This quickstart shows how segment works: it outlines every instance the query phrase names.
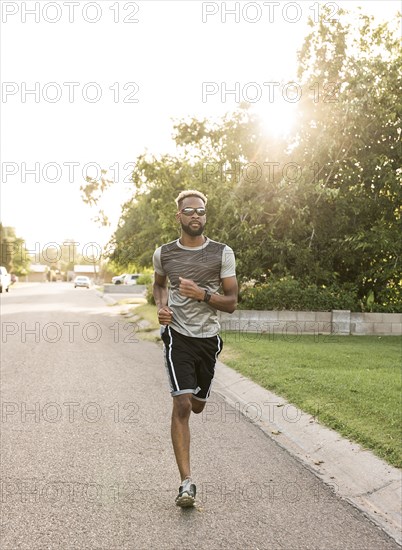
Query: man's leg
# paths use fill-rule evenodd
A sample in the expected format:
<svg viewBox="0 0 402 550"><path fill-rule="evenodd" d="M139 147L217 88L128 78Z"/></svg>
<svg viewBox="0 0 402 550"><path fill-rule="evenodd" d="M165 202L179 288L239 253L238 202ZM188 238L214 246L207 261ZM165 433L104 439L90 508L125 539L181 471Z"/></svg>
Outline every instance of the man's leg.
<svg viewBox="0 0 402 550"><path fill-rule="evenodd" d="M192 410L196 413L200 413L204 407L205 403L200 401L194 400L192 393L188 393L173 397L173 405L171 429L171 434L175 455L181 478L181 485L179 489L179 494L176 498L176 505L183 507L189 507L194 505L196 494L196 486L191 480L190 457L190 437L189 420Z"/></svg>
<svg viewBox="0 0 402 550"><path fill-rule="evenodd" d="M201 413L205 406L205 401L201 401L193 398L193 393L183 393L185 394L173 396L172 426L171 430L173 447L182 482L187 477L191 477L190 462L190 428L189 423L191 411L196 414Z"/></svg>
<svg viewBox="0 0 402 550"><path fill-rule="evenodd" d="M171 436L175 455L182 482L187 477L191 477L190 462L190 438L189 419L192 409L192 393L184 394L173 397L173 405L171 427Z"/></svg>
<svg viewBox="0 0 402 550"><path fill-rule="evenodd" d="M190 437L189 420L191 411L197 414L201 413L205 406L205 402L193 398L193 394L189 393L173 397L173 405L171 429L171 436L175 455L181 478L182 481L187 477L191 476L190 461Z"/></svg>
<svg viewBox="0 0 402 550"><path fill-rule="evenodd" d="M191 400L192 406L192 412L196 414L200 414L203 410L207 402L196 399L192 395L192 402Z"/></svg>

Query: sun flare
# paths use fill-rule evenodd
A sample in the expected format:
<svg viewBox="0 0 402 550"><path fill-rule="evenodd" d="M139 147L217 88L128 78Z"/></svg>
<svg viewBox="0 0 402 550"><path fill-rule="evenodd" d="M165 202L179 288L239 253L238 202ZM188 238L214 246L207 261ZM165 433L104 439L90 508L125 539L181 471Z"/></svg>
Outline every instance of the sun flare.
<svg viewBox="0 0 402 550"><path fill-rule="evenodd" d="M296 108L295 104L284 101L273 103L266 103L259 106L254 110L261 121L265 133L277 137L285 137L290 134L294 126L294 122L296 114Z"/></svg>

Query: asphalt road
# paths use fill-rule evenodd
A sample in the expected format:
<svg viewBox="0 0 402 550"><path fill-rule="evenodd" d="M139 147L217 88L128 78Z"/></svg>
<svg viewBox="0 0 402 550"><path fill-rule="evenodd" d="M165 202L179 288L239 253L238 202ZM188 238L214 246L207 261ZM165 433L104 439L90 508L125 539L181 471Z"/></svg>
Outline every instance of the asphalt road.
<svg viewBox="0 0 402 550"><path fill-rule="evenodd" d="M181 510L173 504L180 482L170 441L170 411L171 405L160 346L137 338L135 331L120 314L121 308L108 306L94 290L76 289L67 283L21 285L1 295L2 343L1 398L2 403L1 470L1 546L3 550L28 549L98 550L149 549L296 549L388 550L400 548L397 544L349 504L342 500L307 469L267 436L254 424L241 417L216 394L212 395L209 413L192 417L192 466L198 492L198 506L193 509Z"/></svg>

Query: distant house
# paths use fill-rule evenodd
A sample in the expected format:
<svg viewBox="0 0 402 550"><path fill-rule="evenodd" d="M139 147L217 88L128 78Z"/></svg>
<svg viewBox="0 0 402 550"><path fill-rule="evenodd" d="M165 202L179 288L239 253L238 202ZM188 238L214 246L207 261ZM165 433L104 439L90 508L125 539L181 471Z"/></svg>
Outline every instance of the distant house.
<svg viewBox="0 0 402 550"><path fill-rule="evenodd" d="M46 282L47 280L47 274L49 270L48 266L40 264L31 264L29 270L28 274L25 277L25 281L28 282Z"/></svg>
<svg viewBox="0 0 402 550"><path fill-rule="evenodd" d="M68 271L68 273L67 277L68 281L72 281L76 276L81 275L87 276L91 279L94 279L99 273L99 267L96 265L74 265L74 270L72 271Z"/></svg>

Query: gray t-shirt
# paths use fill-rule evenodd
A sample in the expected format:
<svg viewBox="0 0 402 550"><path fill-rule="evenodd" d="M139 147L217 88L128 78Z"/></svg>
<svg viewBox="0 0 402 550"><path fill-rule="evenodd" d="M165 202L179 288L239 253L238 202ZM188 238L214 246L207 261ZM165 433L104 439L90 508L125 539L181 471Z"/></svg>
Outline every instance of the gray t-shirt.
<svg viewBox="0 0 402 550"><path fill-rule="evenodd" d="M167 276L170 282L168 305L173 313L173 319L170 325L176 331L188 336L202 338L215 336L220 329L216 310L211 305L183 296L179 292L179 277L193 280L200 287L212 293L216 293L219 289L223 278L235 276L235 257L232 249L226 245L206 238L206 242L201 247L186 247L181 244L178 239L156 249L153 256L154 269L160 276Z"/></svg>

